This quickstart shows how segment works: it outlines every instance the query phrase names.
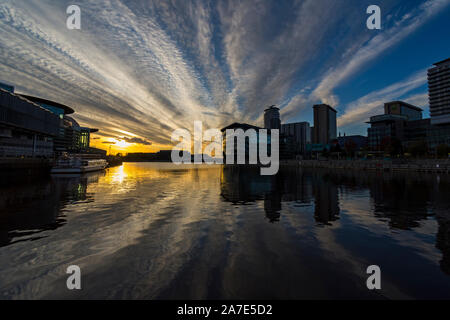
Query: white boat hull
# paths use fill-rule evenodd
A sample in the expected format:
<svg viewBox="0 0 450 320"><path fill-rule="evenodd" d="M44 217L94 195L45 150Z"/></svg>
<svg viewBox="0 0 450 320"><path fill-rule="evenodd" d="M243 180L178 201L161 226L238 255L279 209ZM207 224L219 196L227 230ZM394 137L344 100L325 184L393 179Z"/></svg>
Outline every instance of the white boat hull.
<svg viewBox="0 0 450 320"><path fill-rule="evenodd" d="M51 170L51 174L80 174L97 171L104 170L108 164L106 160L102 159L92 159L90 160L86 159L84 160L80 158L63 158L58 160L56 164Z"/></svg>
<svg viewBox="0 0 450 320"><path fill-rule="evenodd" d="M98 171L104 170L106 168L103 166L93 166L92 167L88 167L68 168L52 168L51 171L52 174L57 174L76 173L84 173Z"/></svg>

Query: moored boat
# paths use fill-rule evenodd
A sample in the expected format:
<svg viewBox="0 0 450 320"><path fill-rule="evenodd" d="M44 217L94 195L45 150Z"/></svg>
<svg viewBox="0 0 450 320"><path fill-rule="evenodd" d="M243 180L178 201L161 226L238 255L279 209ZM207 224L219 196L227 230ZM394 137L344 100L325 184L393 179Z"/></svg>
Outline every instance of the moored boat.
<svg viewBox="0 0 450 320"><path fill-rule="evenodd" d="M55 165L51 170L51 174L74 173L83 173L103 170L107 167L108 163L105 159L90 159L74 158L71 157L67 158L62 158L58 159Z"/></svg>

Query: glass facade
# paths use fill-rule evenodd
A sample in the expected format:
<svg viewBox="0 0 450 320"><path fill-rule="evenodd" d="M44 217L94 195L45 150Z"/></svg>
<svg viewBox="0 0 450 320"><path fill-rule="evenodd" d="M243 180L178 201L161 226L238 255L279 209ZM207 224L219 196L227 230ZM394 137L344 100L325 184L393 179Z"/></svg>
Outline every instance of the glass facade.
<svg viewBox="0 0 450 320"><path fill-rule="evenodd" d="M65 113L63 109L57 107L51 106L47 104L42 103L38 103L40 106L52 112L60 117L60 119L63 119Z"/></svg>
<svg viewBox="0 0 450 320"><path fill-rule="evenodd" d="M450 125L445 125L447 126L430 126L428 130L427 131L427 139L428 147L434 149L436 148L440 145L446 144L446 145L450 146Z"/></svg>
<svg viewBox="0 0 450 320"><path fill-rule="evenodd" d="M12 93L14 93L14 86L12 86L2 83L0 83L0 88Z"/></svg>

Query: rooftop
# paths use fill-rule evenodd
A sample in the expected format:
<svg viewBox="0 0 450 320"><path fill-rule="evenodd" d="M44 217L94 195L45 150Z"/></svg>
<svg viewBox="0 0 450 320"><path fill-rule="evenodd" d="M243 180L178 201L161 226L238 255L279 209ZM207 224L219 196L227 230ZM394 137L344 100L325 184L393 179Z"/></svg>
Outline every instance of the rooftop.
<svg viewBox="0 0 450 320"><path fill-rule="evenodd" d="M274 105L271 106L266 109L265 110L265 111L274 110L281 110L278 108Z"/></svg>
<svg viewBox="0 0 450 320"><path fill-rule="evenodd" d="M309 122L305 121L301 121L303 122L296 122L286 123L282 123L282 127L284 125L296 125L300 124L305 125L307 124L310 125Z"/></svg>
<svg viewBox="0 0 450 320"><path fill-rule="evenodd" d="M438 66L444 65L446 64L450 64L450 58L448 58L439 62L434 63L433 65Z"/></svg>
<svg viewBox="0 0 450 320"><path fill-rule="evenodd" d="M228 129L241 129L245 130L252 129L258 130L263 128L244 123L238 123L236 122L226 127L221 129L222 132L226 131Z"/></svg>
<svg viewBox="0 0 450 320"><path fill-rule="evenodd" d="M8 91L2 88L0 88L0 92L3 93L9 94L10 95L21 100L25 101L30 104L33 105L38 108L42 111L49 112L47 113L53 114L52 112L44 108L38 104L31 100L26 98L26 97L15 93L10 91Z"/></svg>
<svg viewBox="0 0 450 320"><path fill-rule="evenodd" d="M64 112L67 116L67 114L72 114L75 112L71 107L52 101L36 97L21 94L19 95L35 103L41 104L45 104L50 106L59 108L64 110Z"/></svg>
<svg viewBox="0 0 450 320"><path fill-rule="evenodd" d="M326 104L317 104L319 105L314 105L313 108L317 108L325 106L326 107L330 109L336 113L338 112L332 107Z"/></svg>
<svg viewBox="0 0 450 320"><path fill-rule="evenodd" d="M384 114L382 115L378 115L370 117L370 121L369 121L365 123L372 124L370 123L388 122L400 120L406 121L408 120L407 116L402 115L388 114Z"/></svg>
<svg viewBox="0 0 450 320"><path fill-rule="evenodd" d="M422 111L424 110L418 107L407 103L402 101L393 101L385 103L385 105L398 104L404 105L409 107L409 108L413 109L417 111Z"/></svg>

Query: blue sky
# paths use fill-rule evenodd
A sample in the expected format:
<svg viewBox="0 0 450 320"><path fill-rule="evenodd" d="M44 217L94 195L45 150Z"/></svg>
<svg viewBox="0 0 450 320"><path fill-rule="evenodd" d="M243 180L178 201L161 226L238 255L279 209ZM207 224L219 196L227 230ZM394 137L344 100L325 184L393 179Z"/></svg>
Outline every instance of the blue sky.
<svg viewBox="0 0 450 320"><path fill-rule="evenodd" d="M15 85L18 91L36 95L70 105L77 111L76 117L81 124L100 128L104 138L124 137L161 146L169 144L171 132L178 127L192 129L194 120L204 121L204 127L219 128L236 121L262 125L262 114L265 107L274 104L280 107L283 122L312 121L312 106L316 103L328 103L338 110L338 131L349 134L366 134L366 122L371 115L382 113L383 102L400 99L424 108L428 114L426 71L433 63L450 57L450 0L313 0L271 1L267 0L167 1L100 0L96 1L0 0L0 81ZM67 30L66 25L66 9L69 4L77 4L81 9L82 30ZM381 7L382 30L368 30L366 8L373 3Z"/></svg>

